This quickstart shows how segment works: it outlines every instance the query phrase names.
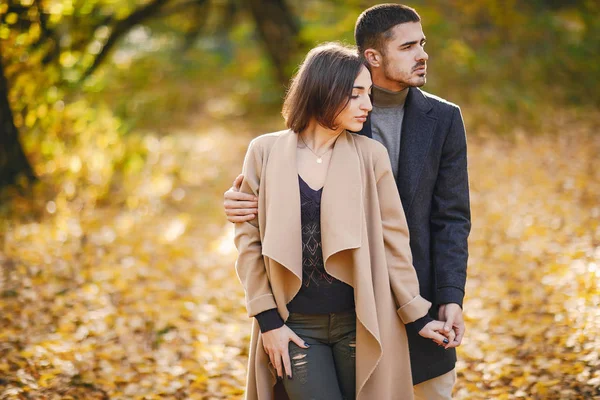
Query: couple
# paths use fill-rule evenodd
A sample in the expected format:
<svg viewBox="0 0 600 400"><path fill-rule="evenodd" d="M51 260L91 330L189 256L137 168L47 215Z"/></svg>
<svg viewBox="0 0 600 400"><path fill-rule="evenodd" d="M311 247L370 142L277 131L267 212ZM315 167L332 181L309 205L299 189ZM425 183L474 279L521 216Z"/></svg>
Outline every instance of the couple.
<svg viewBox="0 0 600 400"><path fill-rule="evenodd" d="M467 246L470 222L465 130L458 107L415 88L425 84L427 55L420 17L413 8L395 4L382 4L366 10L357 19L355 34L358 52L336 44L321 45L310 51L292 82L282 109L288 130L261 136L251 141L241 175L224 197L229 221L236 222L235 242L240 253L235 267L245 290L248 313L253 319L246 399L407 399L450 399L455 379L456 349L464 334L462 303L466 278Z"/></svg>

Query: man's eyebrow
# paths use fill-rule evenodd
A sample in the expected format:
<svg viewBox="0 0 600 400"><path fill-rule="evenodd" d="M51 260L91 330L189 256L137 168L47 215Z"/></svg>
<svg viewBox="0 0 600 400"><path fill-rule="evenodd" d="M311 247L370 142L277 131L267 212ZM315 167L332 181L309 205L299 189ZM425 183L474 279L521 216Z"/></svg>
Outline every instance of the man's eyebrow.
<svg viewBox="0 0 600 400"><path fill-rule="evenodd" d="M416 43L421 43L427 40L426 37L423 37L421 40L417 41L418 40L402 43L404 44L399 45L399 47L403 47L409 45L418 44Z"/></svg>

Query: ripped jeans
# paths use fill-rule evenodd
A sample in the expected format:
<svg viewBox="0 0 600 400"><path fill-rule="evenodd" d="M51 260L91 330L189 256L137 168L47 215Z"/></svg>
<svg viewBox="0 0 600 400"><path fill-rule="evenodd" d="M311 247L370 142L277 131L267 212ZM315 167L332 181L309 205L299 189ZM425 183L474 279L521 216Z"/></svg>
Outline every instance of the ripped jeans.
<svg viewBox="0 0 600 400"><path fill-rule="evenodd" d="M356 323L356 315L354 310L346 312L325 314L309 314L291 313L285 324L310 346L308 349L299 348L294 342L289 341L289 354L292 367L292 377L291 381L284 375L283 385L288 395L291 400L351 400L355 398L355 387Z"/></svg>

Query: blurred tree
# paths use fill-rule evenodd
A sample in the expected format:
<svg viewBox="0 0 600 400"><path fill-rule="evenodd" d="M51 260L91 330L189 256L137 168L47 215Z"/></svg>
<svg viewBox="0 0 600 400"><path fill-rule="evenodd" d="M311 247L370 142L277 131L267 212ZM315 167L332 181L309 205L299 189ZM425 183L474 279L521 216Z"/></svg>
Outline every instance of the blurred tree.
<svg viewBox="0 0 600 400"><path fill-rule="evenodd" d="M13 115L8 98L8 88L3 66L1 59L1 47L0 50L0 187L16 183L21 175L30 180L34 178L32 169L24 153L18 137L18 131L14 123Z"/></svg>
<svg viewBox="0 0 600 400"><path fill-rule="evenodd" d="M299 28L294 17L287 6L284 0L249 0L245 2L252 15L260 35L261 40L265 47L276 70L277 78L280 83L285 84L289 78L287 68L292 57L298 49L298 47L296 39L299 33Z"/></svg>
<svg viewBox="0 0 600 400"><path fill-rule="evenodd" d="M90 104L80 109L107 105L124 124L123 133L135 125L134 119L146 120L152 128L156 120L169 120L173 113L199 109L193 102L217 93L222 97L235 98L239 108L226 101L212 108L230 113L234 110L280 105L284 85L306 47L327 40L353 41L352 30L357 15L377 0L0 0L0 31L2 71L0 138L0 186L14 181L18 175L33 177L32 168L42 174L54 168L40 168L39 159L49 160L58 153L72 151L70 138L81 137L81 128L91 117L82 113L68 118L75 126L62 125L61 115L73 101L84 97ZM542 121L552 110L544 105L597 106L600 102L597 77L600 73L600 6L594 1L533 0L529 2L489 0L475 2L414 0L414 5L422 15L429 42L431 73L427 89L461 104L477 106L481 122L511 129L513 125L505 123L507 115L526 124L536 119ZM186 86L187 93L172 83L176 80ZM29 166L23 154L30 156L33 168Z"/></svg>
<svg viewBox="0 0 600 400"><path fill-rule="evenodd" d="M183 37L183 48L189 50L197 38L202 35L205 21L210 18L218 21L221 30L230 30L235 20L242 14L249 15L272 63L279 83L287 83L289 63L297 49L297 39L299 28L294 15L284 0L174 0L126 1L116 2L99 0L89 1L80 0L48 3L41 0L11 0L7 3L0 4L0 38L11 39L10 43L15 45L9 56L0 53L0 58L8 65L16 65L23 60L28 60L30 70L22 66L5 75L2 68L0 103L2 120L0 135L2 146L0 150L0 187L14 182L18 175L33 179L34 174L24 155L18 136L18 125L14 122L15 114L23 113L35 122L35 114L28 114L35 105L24 102L12 110L9 104L9 83L18 79L20 75L42 68L54 71L52 78L38 84L49 87L55 85L76 89L104 63L121 39L135 27L146 23L150 20L166 20L176 15L180 26L183 21L187 28L176 33Z"/></svg>

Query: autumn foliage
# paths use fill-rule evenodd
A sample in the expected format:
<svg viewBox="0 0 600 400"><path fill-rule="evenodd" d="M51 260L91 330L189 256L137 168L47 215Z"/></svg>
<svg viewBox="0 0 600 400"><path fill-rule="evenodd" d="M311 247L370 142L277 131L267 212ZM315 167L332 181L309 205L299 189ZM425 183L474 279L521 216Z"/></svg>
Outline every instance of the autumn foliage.
<svg viewBox="0 0 600 400"><path fill-rule="evenodd" d="M222 195L239 172L248 142L258 134L280 129L281 74L290 74L305 49L320 41L336 39L352 42L352 26L359 12L375 1L268 1L272 4L287 4L298 25L286 27L280 33L301 49L274 59L272 37L265 42L257 30L261 22L248 6L260 1L92 0L13 0L0 3L0 54L14 126L37 181L20 180L0 192L0 399L242 399L250 328L243 301L243 290L234 272L233 230L222 212ZM460 351L455 399L600 399L600 129L598 74L599 7L592 1L559 2L544 0L526 2L485 0L476 2L416 2L428 39L430 78L425 89L460 104L467 126L473 223L465 307L467 333ZM149 17L121 33L111 42L111 31L143 14ZM5 147L0 147L0 173L9 165ZM0 146L7 142L6 120L1 121Z"/></svg>

